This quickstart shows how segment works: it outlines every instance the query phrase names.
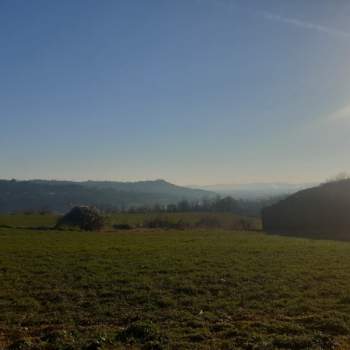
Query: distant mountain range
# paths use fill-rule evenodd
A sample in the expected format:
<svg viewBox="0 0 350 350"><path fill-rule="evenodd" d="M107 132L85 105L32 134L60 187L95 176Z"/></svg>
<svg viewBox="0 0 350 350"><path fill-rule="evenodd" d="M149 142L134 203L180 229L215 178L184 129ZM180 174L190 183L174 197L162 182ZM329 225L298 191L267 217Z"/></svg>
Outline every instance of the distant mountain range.
<svg viewBox="0 0 350 350"><path fill-rule="evenodd" d="M151 206L157 204L163 205L176 203L184 199L191 201L200 200L206 198L212 198L217 195L210 191L183 187L172 184L163 180L132 182L92 181L79 182L67 181L35 180L24 181L8 180L0 180L0 212L33 211L39 211L43 210L59 212L65 212L75 205L90 205L95 206L101 209L110 210L126 208L133 206Z"/></svg>
<svg viewBox="0 0 350 350"><path fill-rule="evenodd" d="M291 184L289 183L250 183L248 184L223 184L203 186L192 186L195 188L215 192L221 195L229 195L237 199L242 199L251 200L262 199L279 196L288 195L292 194L301 190L318 185L314 183Z"/></svg>

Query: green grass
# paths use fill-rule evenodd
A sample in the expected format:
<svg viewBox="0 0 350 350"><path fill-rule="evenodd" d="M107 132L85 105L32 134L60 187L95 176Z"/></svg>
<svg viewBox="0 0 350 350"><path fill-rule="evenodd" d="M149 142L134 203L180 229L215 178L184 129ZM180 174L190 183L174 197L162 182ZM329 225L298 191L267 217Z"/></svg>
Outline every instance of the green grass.
<svg viewBox="0 0 350 350"><path fill-rule="evenodd" d="M140 230L94 233L63 231L36 232L32 230L1 228L0 234L0 348L27 349L163 349L350 349L350 334L350 243L318 241L271 236L260 233L234 232L226 230L186 230L182 231Z"/></svg>
<svg viewBox="0 0 350 350"><path fill-rule="evenodd" d="M0 226L24 227L35 227L42 226L49 227L54 226L57 220L58 216L53 214L0 214Z"/></svg>
<svg viewBox="0 0 350 350"><path fill-rule="evenodd" d="M258 230L261 229L261 221L257 218L246 218L230 213L196 212L174 213L156 213L150 212L148 213L118 213L106 215L106 220L107 228L111 228L115 224L127 224L133 226L142 226L149 221L156 219L160 219L172 223L176 223L180 221L191 226L195 226L200 221L204 218L216 220L222 228L231 229L237 227L242 219L246 220L250 224L250 228ZM54 227L59 216L52 214L34 214L0 214L0 226L6 226L16 228Z"/></svg>
<svg viewBox="0 0 350 350"><path fill-rule="evenodd" d="M195 213L191 212L185 213L122 213L110 214L106 216L106 223L108 228L115 224L128 224L132 226L142 226L144 222L158 218L174 223L181 221L190 225L194 225L203 218L212 218L216 219L221 223L223 227L228 228L234 227L242 217L228 213ZM0 227L3 226L27 228L32 227L53 227L56 223L59 216L54 214L0 214ZM261 229L261 223L259 219L255 218L246 218L251 224L252 228Z"/></svg>

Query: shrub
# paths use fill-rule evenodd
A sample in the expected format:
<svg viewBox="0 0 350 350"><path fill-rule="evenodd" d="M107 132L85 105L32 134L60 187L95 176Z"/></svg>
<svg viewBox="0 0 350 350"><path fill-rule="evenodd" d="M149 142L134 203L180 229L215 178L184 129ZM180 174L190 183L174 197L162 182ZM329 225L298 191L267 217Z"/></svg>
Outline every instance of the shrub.
<svg viewBox="0 0 350 350"><path fill-rule="evenodd" d="M117 230L129 230L133 228L131 225L127 224L114 224L112 227Z"/></svg>
<svg viewBox="0 0 350 350"><path fill-rule="evenodd" d="M71 227L77 227L83 230L90 231L97 231L102 229L104 225L104 219L97 209L90 207L82 206L75 207L69 212L60 219L59 219L57 223L56 228L61 228L66 226Z"/></svg>
<svg viewBox="0 0 350 350"><path fill-rule="evenodd" d="M157 218L146 220L144 221L143 226L143 227L148 228L156 228L175 229L184 229L189 226L184 222L180 220L174 222L166 218L156 217Z"/></svg>

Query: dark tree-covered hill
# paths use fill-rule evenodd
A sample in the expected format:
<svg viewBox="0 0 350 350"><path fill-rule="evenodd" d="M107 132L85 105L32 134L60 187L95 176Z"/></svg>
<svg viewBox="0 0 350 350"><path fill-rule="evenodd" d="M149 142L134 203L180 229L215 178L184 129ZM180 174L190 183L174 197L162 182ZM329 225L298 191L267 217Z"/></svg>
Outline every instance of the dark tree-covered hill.
<svg viewBox="0 0 350 350"><path fill-rule="evenodd" d="M262 211L263 225L264 229L268 231L276 231L315 238L343 239L350 240L350 179L343 180L326 183L317 187L301 191L271 206L266 208Z"/></svg>

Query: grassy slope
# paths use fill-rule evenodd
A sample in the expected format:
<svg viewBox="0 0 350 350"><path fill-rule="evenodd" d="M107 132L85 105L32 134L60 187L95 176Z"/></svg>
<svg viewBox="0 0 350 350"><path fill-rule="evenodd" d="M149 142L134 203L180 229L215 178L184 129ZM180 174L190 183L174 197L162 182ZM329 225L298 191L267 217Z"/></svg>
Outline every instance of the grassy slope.
<svg viewBox="0 0 350 350"><path fill-rule="evenodd" d="M350 244L266 236L262 234L224 231L137 231L114 233L40 232L2 228L0 234L0 349L10 342L21 339L29 346L30 341L45 349L66 349L69 343L76 350L99 339L106 349L124 348L131 340L132 330L117 342L116 337L122 330L140 320L153 323L153 330L133 333L136 340L132 348L139 348L144 343L158 343L165 348L178 349L272 349L276 348L295 349L312 348L316 349L349 348L350 308Z"/></svg>

